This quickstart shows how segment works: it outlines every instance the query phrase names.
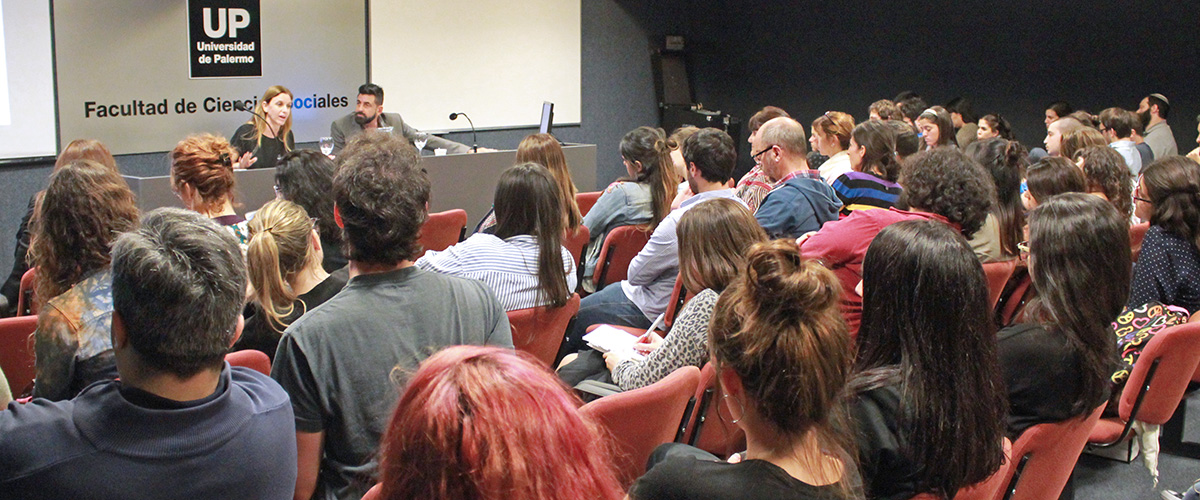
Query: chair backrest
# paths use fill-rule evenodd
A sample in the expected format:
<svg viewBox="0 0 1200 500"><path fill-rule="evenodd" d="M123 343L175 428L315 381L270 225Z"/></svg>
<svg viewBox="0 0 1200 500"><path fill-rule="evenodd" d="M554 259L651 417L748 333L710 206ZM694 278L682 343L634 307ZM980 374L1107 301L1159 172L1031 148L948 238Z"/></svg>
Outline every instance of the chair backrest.
<svg viewBox="0 0 1200 500"><path fill-rule="evenodd" d="M376 484L370 488L366 494L362 498L362 500L379 500L382 498L381 489L381 484Z"/></svg>
<svg viewBox="0 0 1200 500"><path fill-rule="evenodd" d="M1014 275L1006 287L1007 293L1002 292L999 302L995 308L995 320L999 328L1011 325L1023 311L1028 300L1033 296L1034 292L1030 275L1023 269L1017 273L1014 269Z"/></svg>
<svg viewBox="0 0 1200 500"><path fill-rule="evenodd" d="M556 308L540 307L515 310L507 313L512 333L513 344L516 349L530 353L551 368L564 337L569 322L578 313L580 306L580 296L574 293L564 306Z"/></svg>
<svg viewBox="0 0 1200 500"><path fill-rule="evenodd" d="M1121 419L1128 422L1131 418L1141 422L1162 425L1171 418L1180 402L1200 360L1200 323L1188 323L1161 330L1151 338L1136 361L1120 397L1119 412ZM1156 359L1158 361L1146 395L1136 415L1132 415L1133 406Z"/></svg>
<svg viewBox="0 0 1200 500"><path fill-rule="evenodd" d="M14 397L21 397L30 387L36 375L32 335L37 325L37 316L28 316L23 316L0 319L0 367L3 371Z"/></svg>
<svg viewBox="0 0 1200 500"><path fill-rule="evenodd" d="M577 192L575 196L577 205L579 209L581 217L586 215L595 204L601 195L603 191L597 191L593 192Z"/></svg>
<svg viewBox="0 0 1200 500"><path fill-rule="evenodd" d="M562 244L571 254L576 265L578 266L581 260L582 251L584 247L588 242L590 238L590 232L586 226L579 225L576 230L572 232L568 231L564 236Z"/></svg>
<svg viewBox="0 0 1200 500"><path fill-rule="evenodd" d="M648 226L620 226L611 230L606 236L598 258L593 277L593 282L598 290L608 283L618 282L627 278L628 268L630 263L648 242L652 233Z"/></svg>
<svg viewBox="0 0 1200 500"><path fill-rule="evenodd" d="M675 318L686 302L696 295L691 293L683 287L682 274L678 275L674 285L664 317L664 329L669 330Z"/></svg>
<svg viewBox="0 0 1200 500"><path fill-rule="evenodd" d="M645 472L647 462L651 453L658 445L674 441L689 402L694 395L699 384L700 370L692 365L678 369L663 379L649 386L600 398L581 407L580 413L598 424L612 443L613 458L618 478L626 489Z"/></svg>
<svg viewBox="0 0 1200 500"><path fill-rule="evenodd" d="M1149 228L1150 224L1149 222L1139 224L1130 226L1130 235L1131 253L1133 262L1137 261L1139 256L1144 238Z"/></svg>
<svg viewBox="0 0 1200 500"><path fill-rule="evenodd" d="M1007 283L1012 276L1018 261L1014 259L1004 261L984 263L983 267L986 277L989 295L989 310L995 310L998 301Z"/></svg>
<svg viewBox="0 0 1200 500"><path fill-rule="evenodd" d="M986 479L978 483L961 488L955 496L955 500L997 500L1002 493L1004 485L1011 474L1013 444L1006 436L1003 440L1004 461L994 473Z"/></svg>
<svg viewBox="0 0 1200 500"><path fill-rule="evenodd" d="M732 423L734 419L728 409L727 402L718 389L715 367L712 363L706 363L700 373L700 380L695 397L696 405L684 430L684 442L720 457L725 458L735 453L746 449L744 430Z"/></svg>
<svg viewBox="0 0 1200 500"><path fill-rule="evenodd" d="M442 251L461 240L467 223L467 211L460 209L434 213L430 213L418 236L418 243L426 250Z"/></svg>
<svg viewBox="0 0 1200 500"><path fill-rule="evenodd" d="M30 268L23 274L19 284L19 292L16 312L16 316L32 315L37 316L37 307L34 298L34 283L36 279L36 268Z"/></svg>
<svg viewBox="0 0 1200 500"><path fill-rule="evenodd" d="M264 353L253 348L229 353L225 356L225 360L232 366L238 366L253 369L265 375L270 375L271 369L271 362L269 357Z"/></svg>
<svg viewBox="0 0 1200 500"><path fill-rule="evenodd" d="M1004 483L1006 487L1000 492L1005 500L1041 500L1058 498L1069 478L1094 426L1106 405L1102 404L1091 412L1065 421L1035 425L1024 431L1013 444L1011 459Z"/></svg>

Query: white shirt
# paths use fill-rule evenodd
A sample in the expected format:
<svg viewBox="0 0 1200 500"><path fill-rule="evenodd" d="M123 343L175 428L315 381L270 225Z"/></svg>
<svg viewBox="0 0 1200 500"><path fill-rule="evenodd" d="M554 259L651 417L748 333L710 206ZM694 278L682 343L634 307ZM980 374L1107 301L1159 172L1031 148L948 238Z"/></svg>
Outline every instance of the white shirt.
<svg viewBox="0 0 1200 500"><path fill-rule="evenodd" d="M1140 154L1136 148L1136 144L1131 140L1126 139L1112 142L1108 145L1120 154L1124 159L1132 175L1136 177L1143 167Z"/></svg>
<svg viewBox="0 0 1200 500"><path fill-rule="evenodd" d="M486 233L476 233L464 241L456 244L443 251L428 251L414 263L419 268L440 273L475 279L482 282L490 288L506 311L537 307L548 304L538 299L538 246L535 237L528 235L519 235L504 239ZM568 290L574 291L577 283L574 259L566 248L560 247Z"/></svg>
<svg viewBox="0 0 1200 500"><path fill-rule="evenodd" d="M843 174L852 171L852 167L848 155L847 151L842 151L833 155L818 168L822 179L831 186L837 178Z"/></svg>

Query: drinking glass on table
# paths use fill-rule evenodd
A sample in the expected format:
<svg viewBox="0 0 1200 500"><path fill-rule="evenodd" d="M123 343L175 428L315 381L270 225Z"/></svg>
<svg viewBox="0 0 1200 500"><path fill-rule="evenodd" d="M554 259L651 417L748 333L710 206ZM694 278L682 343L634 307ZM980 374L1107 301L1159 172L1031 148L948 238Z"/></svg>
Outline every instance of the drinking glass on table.
<svg viewBox="0 0 1200 500"><path fill-rule="evenodd" d="M427 143L429 139L429 134L424 132L416 132L413 137L414 145L418 151L418 154L424 148Z"/></svg>
<svg viewBox="0 0 1200 500"><path fill-rule="evenodd" d="M321 137L319 144L320 150L323 154L327 156L331 154L334 145L332 137Z"/></svg>

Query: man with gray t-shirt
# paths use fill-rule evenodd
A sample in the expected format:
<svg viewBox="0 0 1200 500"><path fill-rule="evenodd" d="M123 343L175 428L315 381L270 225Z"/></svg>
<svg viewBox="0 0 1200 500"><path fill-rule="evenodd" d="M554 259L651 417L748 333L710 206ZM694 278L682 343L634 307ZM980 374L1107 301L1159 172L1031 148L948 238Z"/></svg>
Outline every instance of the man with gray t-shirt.
<svg viewBox="0 0 1200 500"><path fill-rule="evenodd" d="M350 280L342 291L289 326L280 341L271 375L289 393L295 414L298 457L297 498L358 499L369 489L375 470L378 444L406 378L422 360L448 345L485 344L512 347L511 330L504 310L488 287L477 281L424 271L412 265L420 249L416 236L427 217L430 183L419 166L417 151L401 137L385 134L361 134L352 139L339 158L340 165L334 179L335 219L344 230L350 263Z"/></svg>

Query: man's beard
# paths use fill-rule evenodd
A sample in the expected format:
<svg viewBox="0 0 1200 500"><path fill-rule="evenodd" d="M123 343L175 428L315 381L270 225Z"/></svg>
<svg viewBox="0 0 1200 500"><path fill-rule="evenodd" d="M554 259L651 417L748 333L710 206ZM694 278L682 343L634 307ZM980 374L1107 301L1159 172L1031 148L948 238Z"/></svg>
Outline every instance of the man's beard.
<svg viewBox="0 0 1200 500"><path fill-rule="evenodd" d="M1137 113L1143 127L1148 127L1150 119L1150 109L1145 109L1147 110Z"/></svg>
<svg viewBox="0 0 1200 500"><path fill-rule="evenodd" d="M364 114L355 113L354 118L355 122L361 125L365 125L375 120L378 115L373 115L367 118Z"/></svg>

